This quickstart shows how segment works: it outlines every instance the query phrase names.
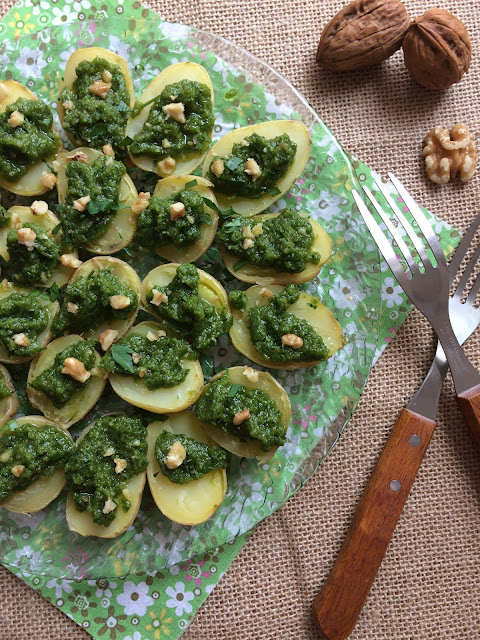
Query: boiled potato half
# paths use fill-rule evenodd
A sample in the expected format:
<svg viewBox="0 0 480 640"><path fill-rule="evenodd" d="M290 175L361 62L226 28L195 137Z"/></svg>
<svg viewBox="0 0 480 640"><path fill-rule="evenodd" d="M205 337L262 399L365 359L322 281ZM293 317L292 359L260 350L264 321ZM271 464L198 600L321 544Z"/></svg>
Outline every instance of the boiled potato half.
<svg viewBox="0 0 480 640"><path fill-rule="evenodd" d="M135 270L125 262L114 257L102 256L97 256L83 263L75 272L71 281L72 282L81 277L86 277L93 271L97 271L103 269L108 269L128 288L138 294L139 300L141 283ZM118 331L117 341L122 337L135 320L139 308L134 308L126 319L112 318L107 321L102 323L94 329L88 331L83 334L85 338L91 338L96 340L106 329L110 329Z"/></svg>
<svg viewBox="0 0 480 640"><path fill-rule="evenodd" d="M311 251L319 254L321 258L318 264L309 263L306 269L301 272L297 273L278 272L271 267L258 267L248 263L236 270L235 271L234 266L238 261L240 257L228 252L224 247L222 250L222 255L226 267L233 276L242 281L249 283L255 283L263 286L267 286L272 284L279 285L286 285L291 283L300 284L307 282L315 278L320 271L322 266L331 255L332 245L330 237L321 225L310 217L309 222L312 227L314 238ZM255 216L251 220L250 225L252 226L272 218L278 217L278 213ZM306 218L308 214L300 214Z"/></svg>
<svg viewBox="0 0 480 640"><path fill-rule="evenodd" d="M98 57L118 66L125 77L127 90L130 96L130 106L132 109L135 101L134 90L127 62L124 58L108 50L98 47L79 48L72 54L67 62L62 80L59 85L58 92L61 93L66 86L71 86L77 78L76 71L77 66L84 60L91 61ZM63 126L65 111L62 103L58 99L57 106L60 122ZM74 147L82 145L82 140L77 140L69 133L65 132Z"/></svg>
<svg viewBox="0 0 480 640"><path fill-rule="evenodd" d="M24 514L37 512L49 505L61 492L65 485L65 474L63 470L57 469L52 476L38 479L24 489L14 494L0 502L1 506L11 511ZM42 416L33 415L15 419L18 425L32 424L39 428L47 426L52 426L57 428L68 437L72 439L68 431L64 431L62 427Z"/></svg>
<svg viewBox="0 0 480 640"><path fill-rule="evenodd" d="M172 482L162 474L155 455L155 443L160 433L166 431L176 434L183 434L199 442L214 445L214 441L206 434L202 424L192 412L186 411L176 414L170 415L167 421L159 421L148 424L147 433L149 464L147 470L147 474L150 490L158 508L168 519L183 525L195 525L203 523L212 516L225 497L227 486L227 480L225 468L211 471L201 478L192 481L186 484L179 484Z"/></svg>
<svg viewBox="0 0 480 640"><path fill-rule="evenodd" d="M311 139L308 130L304 124L293 120L278 120L276 121L269 121L232 130L213 145L204 159L203 168L203 175L207 176L211 164L216 156L226 157L230 155L234 144L239 143L245 138L255 133L269 140L286 133L298 146L293 160L286 173L275 186L279 189L279 193L275 195L266 194L258 198L248 198L241 196L232 197L215 191L218 204L221 209L233 208L236 213L249 217L264 211L284 194L302 174L310 156Z"/></svg>
<svg viewBox="0 0 480 640"><path fill-rule="evenodd" d="M269 303L270 298L262 295L264 287L255 284L246 291L247 299L247 306L245 311L233 310L233 325L230 331L230 337L235 348L246 357L259 365L270 368L291 370L318 365L321 361L307 362L278 363L264 357L254 346L249 332L247 318L248 310L254 306L262 306ZM319 299L307 293L301 291L299 300L288 308L287 312L307 321L323 339L329 351L328 357L332 356L336 351L344 346L344 339L341 327L331 312L321 303ZM268 286L268 290L274 295L282 291L283 287L276 285Z"/></svg>
<svg viewBox="0 0 480 640"><path fill-rule="evenodd" d="M250 389L257 389L264 392L274 401L281 413L281 418L286 432L290 424L291 416L291 407L288 395L284 389L269 373L258 371L258 381L253 381L244 376L245 366L237 366L228 369L213 377L210 382L204 388L205 392L212 381L226 374L228 375L232 384L237 384ZM214 425L200 422L203 428L212 439L221 447L240 457L251 458L257 458L260 463L272 458L279 446L274 446L268 451L262 449L260 442L254 439L244 441Z"/></svg>
<svg viewBox="0 0 480 640"><path fill-rule="evenodd" d="M43 347L47 345L51 339L52 335L51 326L54 317L59 309L59 303L56 301L53 302L46 298L42 297L42 304L47 308L49 316L49 321L47 327L42 331L38 337L38 344ZM14 293L19 293L23 295L28 295L32 289L17 287L5 280L0 283L0 300L8 297ZM0 362L11 364L18 364L32 360L34 356L21 356L9 354L4 347L0 343Z"/></svg>
<svg viewBox="0 0 480 640"><path fill-rule="evenodd" d="M140 104L146 104L159 96L167 85L186 80L195 81L205 85L210 89L213 107L214 100L213 86L206 70L198 64L190 62L184 62L171 65L166 68L150 82L140 98ZM175 167L171 175L187 175L193 172L200 164L206 152L201 153L189 154L177 158ZM151 110L152 102L135 117L128 120L126 131L126 136L133 139L143 128ZM130 154L132 162L140 168L146 171L153 171L161 175L157 165L158 160L147 155L137 156Z"/></svg>
<svg viewBox="0 0 480 640"><path fill-rule="evenodd" d="M100 355L96 352L96 365L91 371L91 376L87 385L82 389L73 394L71 398L61 408L57 408L44 393L28 385L53 364L56 356L67 348L85 339L80 336L72 334L58 338L50 343L31 363L27 381L27 395L32 405L39 409L49 419L66 429L84 417L96 403L100 397L106 384L107 376L106 372L98 366L100 361Z"/></svg>
<svg viewBox="0 0 480 640"><path fill-rule="evenodd" d="M115 393L127 402L133 405L154 413L166 413L182 411L193 404L201 394L204 380L202 369L198 360L193 361L186 359L182 361L182 366L189 370L184 382L172 387L163 387L153 390L148 389L142 379L126 374L113 373L109 374L109 380ZM157 333L163 330L170 336L174 336L173 332L155 322L143 322L129 329L126 335L136 334L146 336L148 332Z"/></svg>
<svg viewBox="0 0 480 640"><path fill-rule="evenodd" d="M172 244L160 246L155 250L159 255L172 262L193 262L199 259L208 249L212 243L215 237L218 225L218 211L205 204L204 209L205 213L209 214L212 220L212 225L201 224L200 227L201 236L197 242L190 246L183 248L177 248ZM196 181L195 185L188 188L198 192L204 198L209 199L216 207L216 200L212 190L211 191L212 183L204 178L192 175L184 176L172 176L159 180L152 196L160 198L166 198L185 189L186 184Z"/></svg>
<svg viewBox="0 0 480 640"><path fill-rule="evenodd" d="M119 200L120 206L104 234L93 241L84 245L85 249L95 254L106 255L115 253L126 247L132 241L135 231L136 216L132 212L131 206L138 196L136 188L125 169L125 173L121 179L119 191ZM58 196L60 205L64 203L69 181L66 176L66 164L79 153L84 153L87 157L87 162L90 164L103 155L100 151L86 147L80 147L71 151L62 150L59 154L58 161L59 165L58 172Z"/></svg>
<svg viewBox="0 0 480 640"><path fill-rule="evenodd" d="M52 156L36 163L22 176L17 180L12 182L0 175L0 186L13 193L24 196L29 196L40 195L49 191L49 187L42 183L41 178L43 172L50 173L52 168L48 164L55 159L57 152ZM37 96L27 88L19 83L12 80L7 80L0 83L4 90L0 93L5 96L0 100L0 112L4 112L7 106L15 102L20 98L30 100L38 100ZM54 126L52 126L52 130L58 139L57 150L62 146L61 140Z"/></svg>
<svg viewBox="0 0 480 640"><path fill-rule="evenodd" d="M34 223L42 228L48 234L52 235L52 230L61 222L49 209L45 215L35 215L30 207L22 206L14 206L9 209L10 219L8 226L4 227L0 227L0 256L8 263L9 257L7 245L7 237L10 230L20 227L28 223ZM64 266L60 262L50 277L44 282L36 283L40 286L49 287L55 283L60 287L66 285L74 272L74 268ZM78 258L78 253L76 249L70 252L76 258Z"/></svg>
<svg viewBox="0 0 480 640"><path fill-rule="evenodd" d="M4 366L0 365L0 377L5 383L7 387L13 393L10 395L0 399L0 427L1 427L16 414L18 407L18 397L15 391L10 374Z"/></svg>
<svg viewBox="0 0 480 640"><path fill-rule="evenodd" d="M77 533L83 536L91 536L108 539L117 537L126 531L133 523L138 513L140 506L146 479L146 473L145 471L132 477L126 485L125 490L129 492L132 497L130 501L131 505L128 511L125 512L122 508L118 508L114 520L106 527L102 525L95 523L90 513L86 510L81 512L76 509L73 499L70 493L68 494L66 510L66 518L69 530ZM90 423L82 433L77 441L77 445L94 425Z"/></svg>

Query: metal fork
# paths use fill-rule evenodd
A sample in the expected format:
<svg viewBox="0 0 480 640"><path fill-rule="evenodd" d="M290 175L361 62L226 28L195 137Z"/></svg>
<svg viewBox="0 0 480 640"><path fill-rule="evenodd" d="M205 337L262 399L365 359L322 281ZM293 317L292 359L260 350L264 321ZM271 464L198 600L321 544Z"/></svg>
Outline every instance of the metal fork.
<svg viewBox="0 0 480 640"><path fill-rule="evenodd" d="M434 360L423 384L402 412L394 427L359 503L347 536L333 568L314 602L313 611L319 625L329 640L343 640L349 636L357 621L381 563L418 471L435 428L436 413L440 392L448 367L444 351L439 343ZM450 315L454 320L456 336L461 343L480 325L480 310L474 306L476 296L480 288L480 274L476 279L466 299L462 302L468 283L480 256L479 246L463 272L458 271L480 225L480 213L465 234L448 268L448 284L452 284L457 274L461 276L455 291L449 302ZM382 185L377 185L399 218L404 217ZM399 246L403 252L408 250L401 237L395 232ZM382 211L381 215L389 229L393 227ZM374 198L367 189L368 197Z"/></svg>

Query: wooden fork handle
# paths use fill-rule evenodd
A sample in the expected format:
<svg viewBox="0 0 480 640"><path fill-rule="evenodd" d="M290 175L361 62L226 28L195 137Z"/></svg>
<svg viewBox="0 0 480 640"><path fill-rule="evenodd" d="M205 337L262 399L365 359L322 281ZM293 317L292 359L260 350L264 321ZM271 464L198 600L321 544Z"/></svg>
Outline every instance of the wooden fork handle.
<svg viewBox="0 0 480 640"><path fill-rule="evenodd" d="M461 410L468 424L478 450L480 451L480 386L477 386L456 397Z"/></svg>
<svg viewBox="0 0 480 640"><path fill-rule="evenodd" d="M360 500L352 523L334 566L313 604L314 615L325 636L330 640L343 640L350 635L360 614L394 531L435 428L436 423L405 408L401 413L390 435L374 471Z"/></svg>

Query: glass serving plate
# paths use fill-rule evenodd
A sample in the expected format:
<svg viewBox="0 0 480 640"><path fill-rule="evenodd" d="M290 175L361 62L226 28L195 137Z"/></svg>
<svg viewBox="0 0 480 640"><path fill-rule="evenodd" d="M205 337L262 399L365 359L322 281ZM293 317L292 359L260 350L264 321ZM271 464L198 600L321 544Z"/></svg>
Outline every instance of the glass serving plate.
<svg viewBox="0 0 480 640"><path fill-rule="evenodd" d="M65 492L45 510L30 516L14 514L0 508L0 562L15 570L61 578L95 578L158 570L227 542L244 533L281 506L307 481L334 445L357 404L373 362L380 314L380 282L379 257L359 215L354 215L351 191L357 183L349 158L321 119L288 81L262 61L223 38L179 24L163 23L161 19L137 20L120 17L103 21L66 24L2 44L0 51L3 78L21 81L56 108L57 87L67 60L77 47L101 46L127 58L138 97L150 80L166 66L183 60L201 63L211 76L215 94L215 140L234 128L266 120L285 118L301 120L309 128L313 142L311 156L303 175L290 191L275 204L273 211L289 206L308 211L323 225L333 239L334 254L316 279L304 288L320 297L335 314L344 331L346 346L325 363L309 369L271 372L288 391L292 405L292 419L287 442L267 465L234 457L228 469L228 493L213 517L201 526L187 527L170 522L157 510L147 488L138 517L128 531L113 541L85 538L68 531L65 519ZM249 362L235 351L226 336L203 362L206 378L227 367ZM76 436L86 424L108 411L134 411L108 389L92 412L71 430ZM242 286L222 268L218 249L212 249L197 263L230 289ZM20 414L36 413L25 397L26 366L10 367L20 398ZM129 249L116 255L133 265L142 277L158 262L158 258L133 255ZM157 178L152 174L135 177L143 188L152 188ZM12 204L9 194L1 195L7 207Z"/></svg>

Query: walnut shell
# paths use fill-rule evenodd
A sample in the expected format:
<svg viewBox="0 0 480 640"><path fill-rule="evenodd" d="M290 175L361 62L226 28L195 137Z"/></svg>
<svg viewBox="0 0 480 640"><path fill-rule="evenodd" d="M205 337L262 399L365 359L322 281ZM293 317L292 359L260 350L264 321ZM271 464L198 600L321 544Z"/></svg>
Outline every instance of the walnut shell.
<svg viewBox="0 0 480 640"><path fill-rule="evenodd" d="M401 45L403 37L409 26L410 20L404 4L399 0L354 0L350 4L337 13L324 29L318 47L316 58L323 66L331 70L344 71L356 70L382 62L392 55Z"/></svg>
<svg viewBox="0 0 480 640"><path fill-rule="evenodd" d="M405 64L409 72L418 83L430 89L437 90L442 90L460 81L463 75L469 69L471 58L471 42L466 28L463 22L447 11L442 9L432 9L414 20L407 32L402 45L404 54Z"/></svg>

